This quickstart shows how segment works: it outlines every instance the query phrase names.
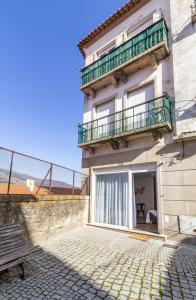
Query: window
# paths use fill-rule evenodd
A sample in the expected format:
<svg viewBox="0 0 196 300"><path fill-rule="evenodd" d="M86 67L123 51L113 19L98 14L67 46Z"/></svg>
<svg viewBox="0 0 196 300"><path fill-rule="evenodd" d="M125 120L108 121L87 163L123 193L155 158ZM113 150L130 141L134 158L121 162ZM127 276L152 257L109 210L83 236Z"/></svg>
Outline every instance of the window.
<svg viewBox="0 0 196 300"><path fill-rule="evenodd" d="M154 85L155 84L151 83L132 91L127 94L127 108L131 108L127 110L126 120L128 129L129 130L131 130L144 127L151 124L147 124L150 117L149 115L149 111L154 108L154 103L152 102L148 103L144 103L154 98ZM142 104L138 106L137 107L138 104Z"/></svg>
<svg viewBox="0 0 196 300"><path fill-rule="evenodd" d="M120 173L100 174L96 174L96 193L94 211L94 221L99 223L114 224L112 225L123 226L128 227L128 207L129 209L128 202L128 172L118 172Z"/></svg>
<svg viewBox="0 0 196 300"><path fill-rule="evenodd" d="M98 119L96 126L97 128L95 133L98 139L99 138L107 136L110 131L114 130L115 126L115 124L114 120L115 120L113 112L114 114L115 110L115 103L114 99L103 103L96 106L96 119Z"/></svg>
<svg viewBox="0 0 196 300"><path fill-rule="evenodd" d="M144 85L144 86L129 92L128 91L127 100L127 107L131 107L138 104L143 103L154 98L154 84L152 83L151 83Z"/></svg>
<svg viewBox="0 0 196 300"><path fill-rule="evenodd" d="M127 38L130 39L147 28L151 25L153 24L153 16L151 15L146 18L142 20L138 23L130 27L127 31Z"/></svg>
<svg viewBox="0 0 196 300"><path fill-rule="evenodd" d="M116 40L114 40L108 44L104 47L97 51L97 57L100 58L105 55L111 51L116 48Z"/></svg>

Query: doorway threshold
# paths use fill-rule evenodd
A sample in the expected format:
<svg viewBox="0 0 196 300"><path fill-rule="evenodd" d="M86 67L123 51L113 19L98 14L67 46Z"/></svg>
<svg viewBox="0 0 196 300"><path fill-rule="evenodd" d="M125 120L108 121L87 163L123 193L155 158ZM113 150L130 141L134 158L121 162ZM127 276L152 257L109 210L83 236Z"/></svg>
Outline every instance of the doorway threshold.
<svg viewBox="0 0 196 300"><path fill-rule="evenodd" d="M104 229L108 229L109 230L121 232L128 233L134 233L134 234L139 236L140 235L151 237L153 239L162 240L164 243L167 239L167 237L166 235L162 235L158 233L154 233L146 231L144 231L136 229L129 229L125 227L122 227L105 224L92 223L88 223L85 225L89 226L96 227Z"/></svg>

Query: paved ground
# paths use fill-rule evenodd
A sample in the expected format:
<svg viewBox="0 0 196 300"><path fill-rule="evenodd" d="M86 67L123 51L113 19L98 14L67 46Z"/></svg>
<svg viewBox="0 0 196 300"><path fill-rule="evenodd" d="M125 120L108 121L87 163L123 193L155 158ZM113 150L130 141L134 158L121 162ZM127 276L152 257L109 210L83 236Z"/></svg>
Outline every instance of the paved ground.
<svg viewBox="0 0 196 300"><path fill-rule="evenodd" d="M70 232L63 237L57 239L49 242L44 246L42 254L26 261L27 278L24 282L11 273L13 270L0 275L0 299L7 300L11 300L34 299L38 300L45 299L90 299L99 300L104 299L108 300L119 299L142 299L146 300L151 299L196 299L196 247L191 246L181 247L176 250L171 249L161 246L161 242L157 241L139 241L129 238L127 234L114 232L91 227L85 227Z"/></svg>

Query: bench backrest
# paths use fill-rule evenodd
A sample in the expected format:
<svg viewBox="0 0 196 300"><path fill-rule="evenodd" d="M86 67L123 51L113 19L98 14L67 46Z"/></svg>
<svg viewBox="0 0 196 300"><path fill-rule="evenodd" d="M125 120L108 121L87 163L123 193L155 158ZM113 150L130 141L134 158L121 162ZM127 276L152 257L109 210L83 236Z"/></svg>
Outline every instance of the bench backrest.
<svg viewBox="0 0 196 300"><path fill-rule="evenodd" d="M26 239L24 230L21 224L7 224L5 225L0 225L0 261L6 256L10 256L17 251L23 251L28 245L27 239Z"/></svg>

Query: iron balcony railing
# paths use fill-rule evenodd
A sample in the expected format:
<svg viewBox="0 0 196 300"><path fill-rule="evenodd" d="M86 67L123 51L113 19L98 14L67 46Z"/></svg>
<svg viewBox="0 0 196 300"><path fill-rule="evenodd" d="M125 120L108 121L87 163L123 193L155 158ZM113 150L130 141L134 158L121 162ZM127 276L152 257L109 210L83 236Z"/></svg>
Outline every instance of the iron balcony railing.
<svg viewBox="0 0 196 300"><path fill-rule="evenodd" d="M120 136L134 133L141 130L143 131L152 129L153 126L158 125L163 126L167 124L172 128L172 103L167 94L165 94L162 96L148 101L131 107L115 113L92 121L84 124L79 124L78 129L78 144L80 145L86 143L86 144L108 139L114 138Z"/></svg>
<svg viewBox="0 0 196 300"><path fill-rule="evenodd" d="M86 67L81 70L81 78L82 82L81 85L83 86L116 68L128 61L156 45L162 42L168 43L168 31L166 23L164 19L162 19L150 26L146 29L118 47L113 50L109 53L102 57L100 59Z"/></svg>

